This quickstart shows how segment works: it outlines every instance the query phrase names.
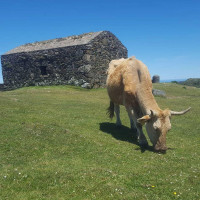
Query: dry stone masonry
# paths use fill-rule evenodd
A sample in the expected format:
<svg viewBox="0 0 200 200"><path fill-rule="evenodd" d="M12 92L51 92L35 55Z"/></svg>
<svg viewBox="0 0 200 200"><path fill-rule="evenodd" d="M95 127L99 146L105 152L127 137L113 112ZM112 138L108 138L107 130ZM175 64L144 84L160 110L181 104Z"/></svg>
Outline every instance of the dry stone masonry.
<svg viewBox="0 0 200 200"><path fill-rule="evenodd" d="M114 59L127 58L127 49L110 31L101 31L99 32L89 33L80 35L32 43L23 45L13 49L1 56L3 78L4 80L4 86L8 89L13 89L25 86L27 86L69 84L89 88L105 87L106 72L109 62Z"/></svg>

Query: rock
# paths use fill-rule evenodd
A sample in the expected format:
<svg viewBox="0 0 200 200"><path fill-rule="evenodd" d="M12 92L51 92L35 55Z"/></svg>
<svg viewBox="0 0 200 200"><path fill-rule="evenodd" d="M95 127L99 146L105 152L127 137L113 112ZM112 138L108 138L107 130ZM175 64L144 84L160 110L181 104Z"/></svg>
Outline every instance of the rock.
<svg viewBox="0 0 200 200"><path fill-rule="evenodd" d="M83 88L89 89L92 88L90 83L84 83L84 84L80 86Z"/></svg>
<svg viewBox="0 0 200 200"><path fill-rule="evenodd" d="M164 91L156 89L153 89L152 92L154 96L157 96L166 97L166 93Z"/></svg>
<svg viewBox="0 0 200 200"><path fill-rule="evenodd" d="M152 83L160 83L160 76L158 75L154 75L152 79Z"/></svg>

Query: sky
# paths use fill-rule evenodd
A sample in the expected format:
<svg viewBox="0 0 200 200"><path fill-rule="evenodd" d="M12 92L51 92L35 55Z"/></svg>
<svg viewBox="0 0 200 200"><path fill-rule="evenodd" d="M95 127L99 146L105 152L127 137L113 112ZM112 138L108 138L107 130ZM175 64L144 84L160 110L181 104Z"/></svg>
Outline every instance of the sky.
<svg viewBox="0 0 200 200"><path fill-rule="evenodd" d="M105 30L110 31L124 44L128 50L128 56L134 56L146 64L152 76L156 74L160 75L161 80L173 79L172 80L192 78L200 78L200 0L0 0L0 55L1 55L14 48L23 44L81 34L91 32L101 31ZM3 83L1 64L0 66L0 83Z"/></svg>

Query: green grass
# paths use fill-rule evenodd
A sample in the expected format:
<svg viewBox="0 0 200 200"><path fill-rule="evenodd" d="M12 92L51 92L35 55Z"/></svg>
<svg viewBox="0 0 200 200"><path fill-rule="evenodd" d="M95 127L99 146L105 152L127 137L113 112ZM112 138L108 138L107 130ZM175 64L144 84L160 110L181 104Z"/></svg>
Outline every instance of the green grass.
<svg viewBox="0 0 200 200"><path fill-rule="evenodd" d="M133 138L130 130L127 114L124 108L120 109L123 126L119 131L114 124L115 120L110 121L106 115L109 100L105 89L99 89L87 90L69 86L35 87L24 88L12 91L0 92L0 199L13 199L17 200L30 199L39 199L66 200L120 199L159 200L180 199L190 200L199 199L200 164L199 160L200 108L200 89L173 84L155 84L154 88L166 91L167 98L155 97L161 108L170 108L174 110L183 110L190 106L192 110L183 116L172 117L172 129L167 136L167 145L170 149L164 154L154 153L151 149L141 150L137 143Z"/></svg>

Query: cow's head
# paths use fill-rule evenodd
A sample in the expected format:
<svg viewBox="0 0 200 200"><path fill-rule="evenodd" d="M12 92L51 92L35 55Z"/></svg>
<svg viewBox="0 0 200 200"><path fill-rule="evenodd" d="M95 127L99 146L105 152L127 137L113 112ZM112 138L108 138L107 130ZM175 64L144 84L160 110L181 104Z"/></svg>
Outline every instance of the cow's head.
<svg viewBox="0 0 200 200"><path fill-rule="evenodd" d="M166 141L166 136L167 132L171 129L171 122L170 124L171 115L180 115L184 114L190 110L190 108L187 108L189 109L179 112L173 111L167 110L169 109L164 110L154 111L150 110L151 114L143 116L143 117L138 119L137 121L141 124L144 125L146 122L146 129L149 137L156 151L165 151L167 150Z"/></svg>

